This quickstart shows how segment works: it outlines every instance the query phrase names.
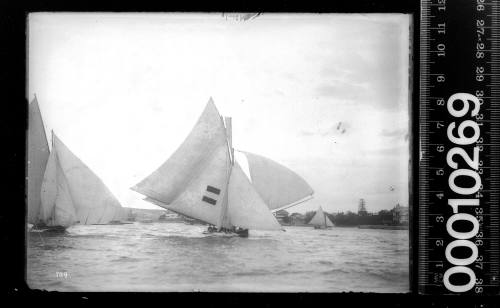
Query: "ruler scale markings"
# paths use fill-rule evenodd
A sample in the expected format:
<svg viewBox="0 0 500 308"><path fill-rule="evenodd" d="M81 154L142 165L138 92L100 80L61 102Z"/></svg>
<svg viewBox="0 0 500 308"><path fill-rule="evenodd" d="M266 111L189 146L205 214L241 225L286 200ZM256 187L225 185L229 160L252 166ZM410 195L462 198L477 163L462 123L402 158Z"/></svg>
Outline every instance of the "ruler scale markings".
<svg viewBox="0 0 500 308"><path fill-rule="evenodd" d="M497 0L455 1L425 1L421 2L420 22L422 29L420 39L420 100L419 105L421 158L419 170L418 246L419 268L417 277L419 293L428 294L454 294L462 292L449 277L447 287L443 282L442 275L453 266L445 257L444 249L454 238L446 232L445 223L453 213L446 200L461 198L479 198L480 205L457 210L461 213L469 213L480 220L478 231L482 232L469 240L477 245L482 260L480 269L469 266L475 274L474 278L481 278L483 283L474 285L475 280L471 279L472 285L468 284L468 293L477 294L498 294L499 288L498 275L499 261L498 237L499 231L498 208L491 205L498 205L500 180L498 176L500 155L500 148L499 144L500 130L497 125L500 118L499 102L500 94L500 81L497 74L500 69L499 49L500 33L497 20L499 15ZM481 164L477 170L472 170L482 179L482 186L475 192L475 196L457 194L449 187L447 179L454 170L447 163L446 154L451 148L459 146L468 153L473 151L471 147L480 147L479 157ZM469 93L482 100L478 117L450 116L446 108L439 100L447 100L453 94L458 92ZM480 141L469 146L452 143L446 132L446 126L455 121L457 126L467 118L478 124ZM441 275L441 279L436 284L436 274ZM440 27L438 23L445 24L445 31ZM457 169L464 169L459 161ZM441 265L439 269L430 263ZM433 196L440 193L440 199ZM462 63L461 59L469 59ZM456 40L451 40L448 34Z"/></svg>

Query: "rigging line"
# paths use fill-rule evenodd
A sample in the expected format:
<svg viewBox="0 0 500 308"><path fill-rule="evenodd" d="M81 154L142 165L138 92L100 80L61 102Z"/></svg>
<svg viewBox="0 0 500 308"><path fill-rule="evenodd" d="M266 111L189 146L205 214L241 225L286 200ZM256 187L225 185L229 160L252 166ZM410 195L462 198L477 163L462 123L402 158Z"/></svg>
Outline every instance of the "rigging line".
<svg viewBox="0 0 500 308"><path fill-rule="evenodd" d="M284 206L282 207L271 210L274 213L278 211L282 210L295 206L299 204L307 201L312 199L313 198L313 194L312 194L310 195L309 195L300 200Z"/></svg>
<svg viewBox="0 0 500 308"><path fill-rule="evenodd" d="M232 170L232 163L233 162L229 161L229 166L227 170L227 174L226 189L224 190L223 203L221 207L221 212L219 216L219 224L218 228L220 229L224 223L226 218L227 213L229 204L228 205L229 199L228 201L229 187L229 183Z"/></svg>
<svg viewBox="0 0 500 308"><path fill-rule="evenodd" d="M229 158L229 166L227 166L227 178L226 187L223 198L223 204L221 207L221 211L219 225L220 223L219 229L226 221L229 204L229 197L228 199L229 191L229 185L230 179L232 172L232 168L234 165L235 158L234 157L234 151L232 145L232 123L231 125L230 136L228 134L228 129L224 121L224 117L220 116L221 123L225 129L224 131L225 133L227 150ZM231 136L231 144L230 142L230 138Z"/></svg>

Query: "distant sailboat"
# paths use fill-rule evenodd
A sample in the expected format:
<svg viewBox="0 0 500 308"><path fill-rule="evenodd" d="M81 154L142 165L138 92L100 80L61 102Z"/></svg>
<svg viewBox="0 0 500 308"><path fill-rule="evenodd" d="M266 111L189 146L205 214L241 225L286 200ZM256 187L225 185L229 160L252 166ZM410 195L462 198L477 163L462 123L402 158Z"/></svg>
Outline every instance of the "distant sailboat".
<svg viewBox="0 0 500 308"><path fill-rule="evenodd" d="M248 234L248 229L272 230L282 230L282 228L269 209L286 205L295 198L300 197L286 190L282 198L278 198L261 186L253 186L239 164L234 158L234 150L232 146L231 119L227 117L223 119L219 114L211 98L198 121L186 139L171 157L156 170L131 189L146 196L145 200L185 216L203 221L214 226L219 230L242 230L240 234L244 236ZM262 183L259 166L264 164L251 164L257 168L257 178L256 183ZM245 153L253 158L263 159L266 164L268 159L249 153ZM278 183L270 183L274 189L284 188ZM313 193L311 188L307 193Z"/></svg>
<svg viewBox="0 0 500 308"><path fill-rule="evenodd" d="M328 217L323 211L321 207L321 205L316 212L313 217L309 222L308 224L313 225L315 229L324 229L329 228L334 226L334 225Z"/></svg>
<svg viewBox="0 0 500 308"><path fill-rule="evenodd" d="M117 219L121 219L122 208L118 201L106 187L102 181L52 133L52 149L49 155L49 150L44 127L36 97L29 106L28 133L27 191L28 207L28 223L33 226L32 231L63 231L68 227L79 222L83 224L105 224Z"/></svg>
<svg viewBox="0 0 500 308"><path fill-rule="evenodd" d="M28 107L28 125L27 148L27 171L26 183L27 191L27 219L28 223L34 225L38 223L40 211L41 200L41 196L40 192L43 178L49 156L49 148L41 115L36 97L35 97Z"/></svg>
<svg viewBox="0 0 500 308"><path fill-rule="evenodd" d="M71 152L61 140L53 133L53 152L57 153L57 156L60 162L60 166L67 180L72 202L73 202L78 222L82 224L107 224L118 219L122 219L123 208L117 199L95 173L75 155Z"/></svg>
<svg viewBox="0 0 500 308"><path fill-rule="evenodd" d="M60 163L54 150L50 154L42 118L36 97L29 105L28 129L27 194L28 203L27 212L28 223L32 226L31 231L55 231L59 232L63 231L68 227L76 223L76 216L69 192L67 180L60 167Z"/></svg>

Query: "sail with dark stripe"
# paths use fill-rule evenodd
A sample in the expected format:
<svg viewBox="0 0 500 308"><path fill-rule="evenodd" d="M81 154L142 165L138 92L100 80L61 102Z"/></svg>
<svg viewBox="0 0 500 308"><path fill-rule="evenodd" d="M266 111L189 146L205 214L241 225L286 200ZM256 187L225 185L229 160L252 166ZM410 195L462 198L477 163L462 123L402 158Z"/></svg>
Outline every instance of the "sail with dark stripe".
<svg viewBox="0 0 500 308"><path fill-rule="evenodd" d="M232 146L232 122L230 117L221 118L211 98L202 114L186 139L165 163L131 189L146 196L146 200L177 213L200 220L219 227L226 228L238 227L248 229L279 230L282 228L270 211L268 205L250 181L234 158L234 150Z"/></svg>
<svg viewBox="0 0 500 308"><path fill-rule="evenodd" d="M219 218L222 207L223 196L227 188L228 176L228 170L230 166L230 159L227 145L225 127L211 98L197 122L185 140L169 159L151 174L131 189L161 203L163 207L184 215L215 225L219 224Z"/></svg>

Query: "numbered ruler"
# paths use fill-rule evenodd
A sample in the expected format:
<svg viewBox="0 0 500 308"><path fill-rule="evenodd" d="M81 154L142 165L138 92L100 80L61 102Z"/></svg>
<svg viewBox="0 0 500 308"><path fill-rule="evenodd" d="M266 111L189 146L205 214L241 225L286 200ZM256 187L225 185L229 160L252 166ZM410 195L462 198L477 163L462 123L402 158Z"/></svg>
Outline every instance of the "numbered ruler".
<svg viewBox="0 0 500 308"><path fill-rule="evenodd" d="M500 53L499 2L491 0L425 0L421 2L420 29L420 129L419 186L417 214L418 231L418 291L422 294L499 294L500 287L499 262L500 248L499 244L500 140L500 86L499 77Z"/></svg>

